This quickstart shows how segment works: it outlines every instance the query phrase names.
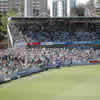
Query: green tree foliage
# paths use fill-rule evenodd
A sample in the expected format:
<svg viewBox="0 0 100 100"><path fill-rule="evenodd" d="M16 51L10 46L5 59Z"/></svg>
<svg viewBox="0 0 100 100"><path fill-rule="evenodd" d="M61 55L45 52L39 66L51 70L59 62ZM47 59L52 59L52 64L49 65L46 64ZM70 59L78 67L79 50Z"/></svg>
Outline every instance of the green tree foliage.
<svg viewBox="0 0 100 100"><path fill-rule="evenodd" d="M0 41L3 40L7 32L7 25L6 27L7 20L6 16L2 13L0 17Z"/></svg>
<svg viewBox="0 0 100 100"><path fill-rule="evenodd" d="M14 9L9 9L9 10L6 15L7 17L16 16L17 15L17 11Z"/></svg>
<svg viewBox="0 0 100 100"><path fill-rule="evenodd" d="M16 16L20 16L19 12L18 14L16 10L17 9L10 9L6 14L4 13L1 14L0 21L0 40L4 39L4 38L7 34L7 27L8 21L8 17Z"/></svg>
<svg viewBox="0 0 100 100"><path fill-rule="evenodd" d="M17 16L23 16L19 13L22 13L23 9L22 10L23 6L22 4L21 8L18 8L21 10L17 11L17 10L13 8L14 9L9 9L9 10L6 15L7 17L11 17L14 16L12 17Z"/></svg>
<svg viewBox="0 0 100 100"><path fill-rule="evenodd" d="M2 34L4 33L5 35L7 32L7 16L6 15L2 13L1 22L1 27L0 25Z"/></svg>

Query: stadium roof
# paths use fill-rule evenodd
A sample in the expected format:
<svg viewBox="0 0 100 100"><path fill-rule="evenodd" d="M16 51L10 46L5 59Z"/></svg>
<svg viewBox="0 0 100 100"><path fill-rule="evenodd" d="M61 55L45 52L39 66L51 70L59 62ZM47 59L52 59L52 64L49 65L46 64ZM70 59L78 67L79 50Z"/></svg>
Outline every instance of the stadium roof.
<svg viewBox="0 0 100 100"><path fill-rule="evenodd" d="M23 23L28 22L28 23L30 22L34 23L32 22L42 22L40 21L44 22L44 19L46 21L50 20L51 21L57 21L55 20L60 21L64 21L73 22L71 23L75 22L78 23L76 22L80 22L84 23L82 22L87 23L92 23L92 22L96 23L100 23L100 17L99 16L93 17L77 16L75 17L76 16L72 17L9 17L8 20L10 22L19 22L17 23L25 22Z"/></svg>
<svg viewBox="0 0 100 100"><path fill-rule="evenodd" d="M10 20L8 21L17 19L21 20L19 19L100 19L100 17L98 16L93 17L89 16L90 17L86 16L88 17L84 16L76 16L72 17L9 17Z"/></svg>
<svg viewBox="0 0 100 100"><path fill-rule="evenodd" d="M25 18L23 19L31 18L29 19L34 18L52 18L50 19L57 18L61 18L59 19L64 18L69 18L67 19L73 18L77 18L75 19L80 18L100 18L100 16L76 16L66 17L68 16L64 17L42 17L38 16L40 17L36 16L31 16L33 17L10 17L11 19L18 18Z"/></svg>

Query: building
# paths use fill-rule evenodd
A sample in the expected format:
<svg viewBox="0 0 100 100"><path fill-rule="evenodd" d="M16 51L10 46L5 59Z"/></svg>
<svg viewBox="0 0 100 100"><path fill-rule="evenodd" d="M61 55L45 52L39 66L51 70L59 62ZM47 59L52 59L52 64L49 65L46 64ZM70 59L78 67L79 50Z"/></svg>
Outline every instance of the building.
<svg viewBox="0 0 100 100"><path fill-rule="evenodd" d="M39 16L40 6L40 0L33 0L32 3L32 15L35 16Z"/></svg>
<svg viewBox="0 0 100 100"><path fill-rule="evenodd" d="M0 15L3 11L5 14L8 10L8 0L0 0Z"/></svg>
<svg viewBox="0 0 100 100"><path fill-rule="evenodd" d="M34 16L45 16L47 14L48 16L48 12L47 1L49 0L27 0L27 3L28 7L26 7L31 9L27 12L31 11L33 17Z"/></svg>
<svg viewBox="0 0 100 100"><path fill-rule="evenodd" d="M96 0L92 0L88 2L88 6L85 7L85 12L84 16L93 16L91 17L96 16L96 9L98 9L98 4L96 4Z"/></svg>
<svg viewBox="0 0 100 100"><path fill-rule="evenodd" d="M50 9L52 13L51 16L59 16L57 17L67 16L67 0L53 0L52 3L52 8Z"/></svg>
<svg viewBox="0 0 100 100"><path fill-rule="evenodd" d="M52 16L57 16L58 7L57 6L57 0L55 0L51 3L53 3L52 6L53 4L51 11L52 9Z"/></svg>
<svg viewBox="0 0 100 100"><path fill-rule="evenodd" d="M66 16L70 16L71 14L71 8L75 8L76 6L76 0L51 0L50 11L50 15L51 17L56 16L61 17Z"/></svg>
<svg viewBox="0 0 100 100"><path fill-rule="evenodd" d="M96 2L95 3L95 14L96 16L100 16L100 3Z"/></svg>
<svg viewBox="0 0 100 100"><path fill-rule="evenodd" d="M45 13L45 14L48 13L47 2L49 0L0 0L0 13L3 12L7 13L6 12L10 10L8 9L13 9L19 12L23 12L23 13L25 12L21 10L24 10L24 4L27 3L26 7L26 11L27 9L30 16L39 16Z"/></svg>
<svg viewBox="0 0 100 100"><path fill-rule="evenodd" d="M48 3L47 5L48 1L49 0L39 0L40 2L40 10L39 15L42 16L49 16L48 9Z"/></svg>
<svg viewBox="0 0 100 100"><path fill-rule="evenodd" d="M24 3L24 0L0 0L0 13L5 12L3 13L7 13L10 9L12 9L18 12L22 10L21 9Z"/></svg>
<svg viewBox="0 0 100 100"><path fill-rule="evenodd" d="M99 4L95 6L95 10L96 16L100 16L100 4Z"/></svg>

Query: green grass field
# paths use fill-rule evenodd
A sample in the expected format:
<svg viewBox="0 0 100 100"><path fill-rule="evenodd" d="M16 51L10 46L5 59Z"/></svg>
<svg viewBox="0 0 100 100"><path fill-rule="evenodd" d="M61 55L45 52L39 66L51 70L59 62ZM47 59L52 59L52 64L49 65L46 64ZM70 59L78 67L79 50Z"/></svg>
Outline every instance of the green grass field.
<svg viewBox="0 0 100 100"><path fill-rule="evenodd" d="M11 82L6 84L0 85L0 100L100 100L100 65L93 65L91 66L81 66L66 68L56 69L50 70L46 72L43 72L39 74L37 74L27 77L17 80Z"/></svg>

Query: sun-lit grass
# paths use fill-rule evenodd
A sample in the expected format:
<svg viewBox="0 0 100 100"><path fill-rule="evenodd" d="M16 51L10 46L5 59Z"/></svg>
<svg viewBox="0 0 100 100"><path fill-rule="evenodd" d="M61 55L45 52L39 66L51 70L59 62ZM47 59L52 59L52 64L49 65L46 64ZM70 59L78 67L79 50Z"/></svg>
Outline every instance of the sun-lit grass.
<svg viewBox="0 0 100 100"><path fill-rule="evenodd" d="M6 84L0 85L0 100L100 100L100 65L94 65L90 66L81 66L65 68L49 70L50 71L39 73L41 74L37 74L27 77L17 80L11 82Z"/></svg>

